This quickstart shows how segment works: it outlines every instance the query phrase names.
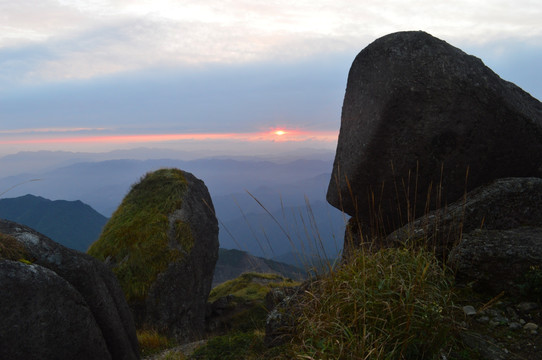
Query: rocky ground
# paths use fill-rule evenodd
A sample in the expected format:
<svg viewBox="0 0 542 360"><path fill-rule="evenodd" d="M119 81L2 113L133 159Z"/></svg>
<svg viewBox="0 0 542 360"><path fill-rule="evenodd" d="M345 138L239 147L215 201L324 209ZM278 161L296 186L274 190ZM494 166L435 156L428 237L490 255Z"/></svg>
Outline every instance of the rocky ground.
<svg viewBox="0 0 542 360"><path fill-rule="evenodd" d="M470 294L470 296L461 296L457 304L460 315L458 323L461 339L463 343L474 350L470 353L466 352L456 353L449 357L453 359L469 359L474 358L491 360L542 359L542 307L540 303L525 300L502 295L489 299L477 294Z"/></svg>
<svg viewBox="0 0 542 360"><path fill-rule="evenodd" d="M158 354L150 356L143 358L143 360L164 360L173 359L178 360L186 358L192 354L197 347L203 346L206 342L206 340L202 340L193 342L174 347L175 348L168 349Z"/></svg>

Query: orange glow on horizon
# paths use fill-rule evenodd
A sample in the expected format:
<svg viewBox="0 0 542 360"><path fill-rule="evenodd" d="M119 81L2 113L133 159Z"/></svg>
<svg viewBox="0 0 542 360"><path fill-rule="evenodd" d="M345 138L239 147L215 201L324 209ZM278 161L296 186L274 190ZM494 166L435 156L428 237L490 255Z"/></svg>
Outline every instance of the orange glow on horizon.
<svg viewBox="0 0 542 360"><path fill-rule="evenodd" d="M295 142L312 140L329 142L337 140L338 132L334 131L304 131L284 130L280 129L269 132L235 133L188 133L166 134L138 134L70 136L70 135L63 136L59 135L53 136L30 134L26 136L19 134L15 137L6 137L0 136L0 145L31 144L50 144L105 143L116 144L135 143L166 142L188 140L194 140L198 141L213 140L248 141L248 142L261 141L271 141L284 142L291 141Z"/></svg>

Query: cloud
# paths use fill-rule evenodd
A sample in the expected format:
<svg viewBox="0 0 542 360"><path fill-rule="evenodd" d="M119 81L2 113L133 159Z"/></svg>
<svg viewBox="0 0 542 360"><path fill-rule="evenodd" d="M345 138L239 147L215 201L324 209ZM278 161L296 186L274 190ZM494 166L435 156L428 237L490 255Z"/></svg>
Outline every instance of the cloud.
<svg viewBox="0 0 542 360"><path fill-rule="evenodd" d="M0 118L4 119L3 128L80 127L120 128L124 130L147 132L253 132L275 127L284 127L317 130L331 130L339 128L340 112L349 67L355 54L347 53L334 56L326 56L295 63L262 63L243 66L237 65L216 65L197 68L171 69L159 68L88 80L69 81L28 89L12 90L0 98Z"/></svg>
<svg viewBox="0 0 542 360"><path fill-rule="evenodd" d="M527 0L511 2L502 0L440 2L421 0L406 2L397 0L333 1L300 1L285 3L278 1L255 2L251 0L149 1L104 1L33 0L21 2L1 2L0 14L4 14L0 27L0 80L5 83L16 84L20 81L32 84L70 79L84 79L149 68L210 64L241 64L275 61L301 61L309 57L342 52L365 45L376 38L391 32L422 29L451 42L480 45L500 39L513 39L517 41L542 41L542 8L534 1Z"/></svg>

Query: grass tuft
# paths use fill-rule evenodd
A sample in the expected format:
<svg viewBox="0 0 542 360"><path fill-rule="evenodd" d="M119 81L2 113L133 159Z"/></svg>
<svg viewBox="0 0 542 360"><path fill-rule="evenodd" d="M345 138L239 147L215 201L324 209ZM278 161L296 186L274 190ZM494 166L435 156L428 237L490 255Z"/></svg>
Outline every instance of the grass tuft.
<svg viewBox="0 0 542 360"><path fill-rule="evenodd" d="M160 334L155 330L142 329L137 331L137 338L139 343L141 355L146 356L152 355L160 352L173 346L173 342L165 336Z"/></svg>
<svg viewBox="0 0 542 360"><path fill-rule="evenodd" d="M436 357L445 344L451 330L452 298L452 274L439 264L432 253L421 250L389 248L370 254L359 252L335 272L314 282L300 299L299 314L291 345L293 351L300 358L313 359L431 359Z"/></svg>
<svg viewBox="0 0 542 360"><path fill-rule="evenodd" d="M20 261L27 264L31 263L28 259L27 251L23 245L15 238L9 235L0 233L0 259L3 259L16 261Z"/></svg>

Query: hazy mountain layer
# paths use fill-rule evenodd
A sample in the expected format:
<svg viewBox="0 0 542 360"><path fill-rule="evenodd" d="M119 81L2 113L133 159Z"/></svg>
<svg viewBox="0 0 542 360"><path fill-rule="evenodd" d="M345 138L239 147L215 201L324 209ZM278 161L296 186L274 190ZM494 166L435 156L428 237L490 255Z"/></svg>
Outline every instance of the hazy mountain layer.
<svg viewBox="0 0 542 360"><path fill-rule="evenodd" d="M89 245L99 237L101 230L107 221L107 218L97 212L89 206L79 201L68 201L60 200L52 201L41 197L30 195L26 195L21 197L0 199L0 217L4 219L10 220L30 227L45 235L55 241L67 247L82 251L86 251Z"/></svg>

